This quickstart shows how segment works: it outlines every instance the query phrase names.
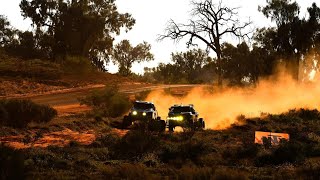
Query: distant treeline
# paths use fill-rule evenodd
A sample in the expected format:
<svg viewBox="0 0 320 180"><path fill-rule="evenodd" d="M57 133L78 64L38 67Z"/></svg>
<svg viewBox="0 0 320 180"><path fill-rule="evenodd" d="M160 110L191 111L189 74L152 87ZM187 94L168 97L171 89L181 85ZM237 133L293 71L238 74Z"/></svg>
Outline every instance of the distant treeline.
<svg viewBox="0 0 320 180"><path fill-rule="evenodd" d="M282 64L295 79L303 77L311 71L318 71L318 64L314 63L319 59L320 45L320 8L314 3L308 8L306 17L300 17L300 7L296 2L289 0L271 0L263 7L259 7L259 11L275 23L275 27L270 27L252 30L253 34L250 43L245 42L243 37L249 37L250 33L242 34L240 30L249 26L251 22L245 23L241 26L237 20L225 17L236 17L236 10L225 6L218 6L211 0L203 0L203 2L193 3L195 17L190 20L190 24L184 25L170 21L165 34L159 39L170 38L178 41L183 38L191 38L187 43L188 48L195 45L194 38L203 41L207 46L207 50L191 49L186 52L174 52L171 56L171 63L167 64L160 63L157 68L145 68L145 74L143 78L150 81L169 83L204 83L217 82L221 85L222 79L232 85L255 84L259 78L271 75L278 64ZM68 57L83 59L96 68L103 71L107 71L106 64L111 61L118 65L120 75L129 76L135 75L131 72L132 63L153 60L153 56L150 52L151 46L146 41L133 47L128 40L124 40L117 44L113 44L115 37L120 34L122 27L128 32L135 25L135 19L128 13L119 14L114 0L110 1L103 0L99 1L95 0L55 1L45 2L37 0L22 0L20 4L22 17L31 19L33 31L21 31L12 27L5 16L0 15L0 51L9 55L17 56L23 59L44 59L64 64ZM222 36L229 33L243 40L239 45L233 45L223 40ZM209 57L209 51L214 52L216 56ZM211 13L217 17L207 16Z"/></svg>
<svg viewBox="0 0 320 180"><path fill-rule="evenodd" d="M254 84L261 78L274 74L278 67L281 66L296 80L307 80L308 76L311 71L318 71L318 64L320 52L320 9L314 2L307 10L307 15L301 19L299 6L295 1L287 0L274 0L268 1L266 6L257 8L267 18L275 23L275 27L271 27L255 29L249 45L245 41L235 46L227 42L223 42L222 36L225 34L230 34L242 39L251 33L239 31L247 27L252 22L248 22L241 25L237 20L231 18L238 13L234 9L224 6L221 1L217 7L212 0L205 0L193 3L193 16L189 24L180 24L173 21L170 21L165 34L160 37L161 39L168 38L177 41L188 37L187 46L197 45L195 39L207 45L207 50L215 51L216 57L212 58L208 57L207 52L195 49L187 52L172 54L171 59L172 63L168 64L161 64L155 68L146 68L145 78L152 81L159 81L169 83L188 83L217 82L221 86L222 80L230 85L237 85Z"/></svg>
<svg viewBox="0 0 320 180"><path fill-rule="evenodd" d="M145 68L144 80L153 82L174 83L213 83L217 78L217 64L215 59L208 56L206 52L200 49L193 49L187 52L173 53L171 55L171 59L173 63L167 64L160 63L158 67L152 68ZM250 50L249 46L244 42L236 46L225 42L222 46L222 62L223 78L230 83L227 85L238 85L253 84L257 82L259 77L264 77L272 74L274 65L276 62L276 55L272 55L266 56L267 53L265 49L255 46Z"/></svg>

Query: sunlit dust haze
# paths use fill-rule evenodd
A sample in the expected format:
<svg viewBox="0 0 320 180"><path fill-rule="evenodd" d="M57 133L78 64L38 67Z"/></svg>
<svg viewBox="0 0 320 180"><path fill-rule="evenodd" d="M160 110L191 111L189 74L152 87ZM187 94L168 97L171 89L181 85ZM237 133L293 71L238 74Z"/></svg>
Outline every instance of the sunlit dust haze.
<svg viewBox="0 0 320 180"><path fill-rule="evenodd" d="M153 91L148 95L147 100L154 102L163 120L167 117L169 107L175 104L193 104L195 109L199 113L199 117L203 117L206 123L206 128L213 129L223 129L228 127L233 123L235 123L238 116L243 114L247 117L258 117L263 113L275 114L285 112L290 109L299 108L307 108L312 109L320 107L320 83L316 81L305 83L302 82L298 83L284 73L280 73L275 77L265 80L261 80L255 87L245 88L228 88L224 90L209 92L207 88L195 88L189 92L185 97L176 97L162 91Z"/></svg>

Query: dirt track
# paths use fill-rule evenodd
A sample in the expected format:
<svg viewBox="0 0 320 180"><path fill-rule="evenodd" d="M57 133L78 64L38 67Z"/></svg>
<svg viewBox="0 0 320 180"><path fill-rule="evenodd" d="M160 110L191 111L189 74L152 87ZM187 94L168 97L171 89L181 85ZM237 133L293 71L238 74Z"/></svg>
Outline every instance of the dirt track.
<svg viewBox="0 0 320 180"><path fill-rule="evenodd" d="M79 104L79 100L78 99L84 96L89 92L94 89L102 89L103 87L104 86L99 86L95 88L89 88L77 89L73 91L61 92L54 93L50 94L40 95L31 97L27 97L37 103L50 105L53 106L63 106L70 105ZM160 89L173 88L186 88L186 87L190 88L195 87L200 85L145 85L144 84L142 88L141 85L137 87L135 86L120 86L120 92L131 94L137 93L145 91Z"/></svg>
<svg viewBox="0 0 320 180"><path fill-rule="evenodd" d="M28 135L20 135L8 136L0 137L0 144L2 143L14 148L19 149L34 147L40 147L44 148L51 145L62 146L68 145L71 141L75 141L81 144L91 144L96 138L99 134L93 130L88 130L81 132L69 130L66 126L63 130L59 131L54 131L41 134L41 137L37 137L36 133L39 129L35 128L33 132L28 133ZM71 114L75 114L89 110L90 108L86 106L80 106L78 99L86 95L90 90L103 88L103 86L95 86L95 88L70 89L65 91L53 92L55 93L35 96L23 97L29 99L30 99L38 103L52 105L56 110L57 108L59 116L67 116ZM173 88L180 90L185 89L183 90L190 89L200 85L149 85L141 87L143 85L139 85L135 86L120 86L120 91L128 94L137 93L150 90ZM128 130L114 128L110 133L114 133L122 136L126 134Z"/></svg>
<svg viewBox="0 0 320 180"><path fill-rule="evenodd" d="M83 112L89 110L90 108L84 105L80 105L79 98L83 97L93 90L102 89L106 86L96 84L98 85L92 85L87 87L70 89L65 89L65 90L49 92L45 94L37 95L32 95L19 98L31 99L33 101L40 104L44 104L52 106L58 110L58 116L67 116L71 114L76 114L79 112ZM195 87L202 86L200 85L188 85L190 84L182 85L158 85L136 84L129 84L124 85L119 86L121 92L128 94L133 94L141 92L146 91L161 89L173 88L178 89L189 89Z"/></svg>

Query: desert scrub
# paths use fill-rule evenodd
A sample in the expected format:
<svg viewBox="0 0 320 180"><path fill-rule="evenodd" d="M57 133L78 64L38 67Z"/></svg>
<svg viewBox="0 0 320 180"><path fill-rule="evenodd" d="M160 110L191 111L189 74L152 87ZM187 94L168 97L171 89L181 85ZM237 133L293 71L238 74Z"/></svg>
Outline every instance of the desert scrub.
<svg viewBox="0 0 320 180"><path fill-rule="evenodd" d="M24 177L24 159L23 155L20 151L12 149L8 147L2 146L0 143L0 179L23 179Z"/></svg>
<svg viewBox="0 0 320 180"><path fill-rule="evenodd" d="M23 61L13 58L12 58L6 57L8 58L0 59L0 76L14 77L18 77L31 78L39 80L43 79L52 80L60 79L63 73L59 64L54 63L37 59L33 60L27 60Z"/></svg>
<svg viewBox="0 0 320 180"><path fill-rule="evenodd" d="M94 68L89 59L83 57L73 56L67 56L63 61L63 70L65 74L74 74L80 76L85 76L89 74L94 71Z"/></svg>
<svg viewBox="0 0 320 180"><path fill-rule="evenodd" d="M28 124L32 122L39 123L48 122L54 118L57 114L56 110L46 105L40 105L35 103L30 100L14 99L10 99L6 100L0 100L0 125L7 126L15 128L25 128Z"/></svg>
<svg viewBox="0 0 320 180"><path fill-rule="evenodd" d="M156 135L149 132L141 131L143 130L132 130L122 137L120 141L118 141L117 145L116 143L113 150L114 154L114 158L121 159L126 159L133 160L138 158L138 159L146 155L147 154L159 149L160 145L160 138Z"/></svg>
<svg viewBox="0 0 320 180"><path fill-rule="evenodd" d="M118 117L122 115L130 109L131 103L128 97L122 93L120 93L118 87L116 86L108 86L103 90L98 90L94 91L89 95L82 99L80 99L81 104L84 104L89 106L93 108L91 115L92 115L97 119L99 119L99 117L114 117L112 118Z"/></svg>

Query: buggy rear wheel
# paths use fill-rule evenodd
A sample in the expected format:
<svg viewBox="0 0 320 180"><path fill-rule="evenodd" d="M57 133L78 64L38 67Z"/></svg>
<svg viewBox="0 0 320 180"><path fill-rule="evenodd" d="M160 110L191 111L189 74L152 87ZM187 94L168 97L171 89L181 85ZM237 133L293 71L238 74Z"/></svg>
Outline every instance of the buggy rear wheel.
<svg viewBox="0 0 320 180"><path fill-rule="evenodd" d="M200 128L201 130L205 129L205 122L202 117L201 119L200 117L199 122L200 122L199 126L200 124Z"/></svg>

